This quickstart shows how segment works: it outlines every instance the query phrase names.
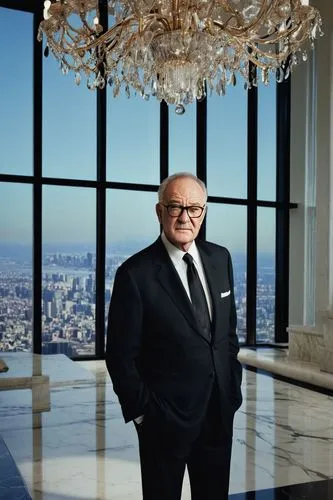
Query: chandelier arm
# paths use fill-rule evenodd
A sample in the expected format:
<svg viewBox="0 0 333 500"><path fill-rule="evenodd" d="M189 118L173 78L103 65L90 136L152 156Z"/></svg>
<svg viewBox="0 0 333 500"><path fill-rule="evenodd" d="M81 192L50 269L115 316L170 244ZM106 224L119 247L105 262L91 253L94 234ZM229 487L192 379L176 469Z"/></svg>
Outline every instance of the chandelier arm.
<svg viewBox="0 0 333 500"><path fill-rule="evenodd" d="M227 22L225 23L220 22L222 21L212 20L213 24L218 27L223 31L224 31L229 35L234 37L235 36L243 36L247 34L249 28L248 27L242 28L228 27ZM228 23L230 19L233 19L229 17L228 21Z"/></svg>
<svg viewBox="0 0 333 500"><path fill-rule="evenodd" d="M185 5L185 12L183 24L183 28L186 29L187 26L191 24L192 13L191 16L190 21L188 21L188 19L190 14L190 10L189 3L190 0L186 0Z"/></svg>
<svg viewBox="0 0 333 500"><path fill-rule="evenodd" d="M117 34L119 30L123 31L124 27L133 23L134 22L138 23L136 16L131 16L126 19L118 23L114 26L101 35L95 40L89 44L81 48L85 50L89 50L96 47L104 42L108 42L110 40L111 36L112 35Z"/></svg>
<svg viewBox="0 0 333 500"><path fill-rule="evenodd" d="M117 39L115 38L111 39L113 40L108 40L105 44L105 51L109 53L111 53L113 50L118 44L119 43ZM132 42L132 41L136 36L136 34L134 32L130 37L130 39L126 42L125 47L123 51L124 54L126 55L128 51L127 50L128 44L129 46ZM118 64L119 60L123 58L123 53L122 56L117 58L116 64Z"/></svg>
<svg viewBox="0 0 333 500"><path fill-rule="evenodd" d="M205 15L206 18L210 18L211 17L211 13L213 9L215 2L215 0L211 0L210 5L208 8L208 9Z"/></svg>
<svg viewBox="0 0 333 500"><path fill-rule="evenodd" d="M213 20L212 23L223 31L227 33L229 36L233 37L237 37L244 34L246 32L247 28L243 30L230 27L228 27L226 23L222 23L221 21Z"/></svg>
<svg viewBox="0 0 333 500"><path fill-rule="evenodd" d="M248 31L253 29L258 22L260 22L264 14L268 19L273 7L273 1L268 7L267 11L263 12L262 13L262 8L261 8L257 18L256 19L253 23L246 27L246 31L243 33L247 34ZM307 10L312 13L311 20L315 19L316 17L314 8L308 5ZM297 27L296 28L292 28L292 31L290 31L289 35L293 34L302 24L301 20L297 25ZM237 28L235 28L238 32L239 32Z"/></svg>
<svg viewBox="0 0 333 500"><path fill-rule="evenodd" d="M272 61L276 61L280 64L284 63L289 56L291 55L294 50L297 50L302 43L304 43L308 36L304 35L303 36L297 43L296 46L292 46L295 44L289 45L288 53L287 54L283 54L283 56L279 56L278 54L271 54L261 51L255 44L254 46L251 42L248 46L252 49L250 50L258 57L264 58ZM252 55L251 57L251 61L255 64L263 68L267 67L267 63L266 65L261 65L257 63L259 62L257 58L252 59Z"/></svg>
<svg viewBox="0 0 333 500"><path fill-rule="evenodd" d="M70 53L73 51L70 49L65 49L68 45L70 47L67 40L66 41L65 34L75 45L76 43L76 38L74 37L73 36L69 30L65 30L63 27L61 39L61 43L65 50L66 53Z"/></svg>
<svg viewBox="0 0 333 500"><path fill-rule="evenodd" d="M66 31L64 27L62 30L60 39L59 44L63 49L66 54L71 54L72 52L71 48L66 39L66 36L71 39L71 40L75 45L75 40L71 34L71 33Z"/></svg>
<svg viewBox="0 0 333 500"><path fill-rule="evenodd" d="M248 50L245 52L244 48L241 42L236 38L232 37L233 38L233 42L239 46L242 52L247 54L246 55L247 59L253 63L253 64L261 69L265 69L266 65L264 64L259 60L255 57L254 57L252 53ZM253 51L253 50L258 53L262 53L256 48L258 47L254 47L247 45L247 47Z"/></svg>
<svg viewBox="0 0 333 500"><path fill-rule="evenodd" d="M229 33L238 35L241 34L245 35L250 31L257 25L260 23L264 16L269 16L271 11L273 7L273 2L269 5L267 5L266 0L264 0L264 2L260 8L260 10L257 16L254 21L248 25L243 27L244 28L234 27L229 27L228 24L232 18L231 16L225 24L225 28Z"/></svg>
<svg viewBox="0 0 333 500"><path fill-rule="evenodd" d="M287 31L288 32L281 33L274 38L271 38L266 40L259 38L255 38L251 40L254 43L259 43L263 45L275 44L279 41L284 38L289 37L295 33L300 27L300 25L297 25L297 26Z"/></svg>
<svg viewBox="0 0 333 500"><path fill-rule="evenodd" d="M280 57L276 54L272 54L266 53L259 49L258 46L252 43L250 43L247 45L250 50L249 54L248 56L251 61L258 66L263 69L267 67L267 64L265 64L261 63L260 59L266 58L272 60L277 61L282 64L283 60L287 58L290 52L283 58Z"/></svg>
<svg viewBox="0 0 333 500"><path fill-rule="evenodd" d="M221 4L225 11L232 14L226 23L228 23L232 18L236 18L238 24L241 24L242 20L242 16L234 9L232 8L228 2L225 1L227 0L221 0Z"/></svg>
<svg viewBox="0 0 333 500"><path fill-rule="evenodd" d="M124 26L122 25L117 27L121 28L120 29L120 33L116 33L114 37L111 39L108 37L105 41L105 46L107 47L107 51L110 52L118 45L118 41L117 38L119 39L120 38L124 28ZM124 51L125 54L129 53L128 52L128 48L131 44L133 40L137 37L138 33L139 32L135 33L132 33L129 39L125 44ZM147 24L143 29L144 31L147 27ZM108 32L104 33L107 34ZM153 22L153 20L150 21ZM119 35L118 37L116 36Z"/></svg>
<svg viewBox="0 0 333 500"><path fill-rule="evenodd" d="M116 33L114 37L111 40L110 35L112 33L106 32L105 35L109 35L104 40L108 52L110 52L118 45L118 41L115 36L119 35L118 38L120 38L122 32L124 27L122 24L117 27L120 28L120 33ZM167 31L171 30L167 20L164 18L157 18L154 16L149 16L150 18L149 20L143 28L143 32L144 31L149 28L150 25L154 22L161 22L165 26ZM133 33L125 45L124 52L126 54L130 45L131 45L133 39L137 37L137 33ZM114 30L114 26L110 31Z"/></svg>
<svg viewBox="0 0 333 500"><path fill-rule="evenodd" d="M92 35L95 34L95 31L92 29L90 27L86 20L87 19L83 19L82 21L84 26L85 26Z"/></svg>
<svg viewBox="0 0 333 500"><path fill-rule="evenodd" d="M250 25L243 28L243 29L239 28L231 27L228 26L228 22L233 18L231 17L224 23L219 22L221 21L213 20L213 24L220 28L223 31L227 32L227 34L234 37L235 36L239 37L240 36L245 37L248 33L248 31L252 30L261 20L261 18L257 18L255 22L254 22Z"/></svg>
<svg viewBox="0 0 333 500"><path fill-rule="evenodd" d="M82 33L80 29L77 29L72 26L68 21L67 19L66 21L67 25L71 31L75 33L80 36ZM86 25L88 29L91 34L95 34L95 31L91 29L87 23L84 23L85 27Z"/></svg>
<svg viewBox="0 0 333 500"><path fill-rule="evenodd" d="M94 48L100 44L104 42L110 41L111 34L112 35L119 33L119 29L121 33L124 29L124 28L133 23L140 23L137 17L133 15L122 21L118 23L96 39L92 42L81 49L88 50ZM166 31L172 31L168 21L165 17L161 16L162 17L156 17L156 14L151 14L145 17L149 19L143 29L146 30L148 25L152 24L154 22L159 22L165 27Z"/></svg>
<svg viewBox="0 0 333 500"><path fill-rule="evenodd" d="M307 38L305 34L301 39L301 40L296 43L298 44L295 44L289 45L288 52L282 56L280 56L277 54L271 54L264 52L260 50L256 47L255 50L256 53L261 55L263 57L270 60L279 62L281 64L296 50L304 43ZM252 44L249 45L252 47Z"/></svg>
<svg viewBox="0 0 333 500"><path fill-rule="evenodd" d="M246 52L247 57L249 61L250 61L257 67L258 67L263 70L266 69L266 65L265 65L259 60L254 57L248 52Z"/></svg>
<svg viewBox="0 0 333 500"><path fill-rule="evenodd" d="M75 41L71 35L71 34L67 32L66 33L64 28L63 28L61 33L59 42L55 41L52 37L52 42L50 43L51 49L53 44L53 46L58 46L62 47L62 51L67 55L73 56L72 55L73 50L68 49L67 46L69 45L67 39L66 41L66 36L69 37L75 44ZM88 65L83 63L81 58L81 60L82 66L85 72L89 71L96 71L97 67L96 63L92 67ZM66 66L71 70L77 72L78 70L77 66L76 66L72 64L66 59L65 59ZM60 58L57 54L55 54L57 58L60 62L65 60L64 59L65 58Z"/></svg>
<svg viewBox="0 0 333 500"><path fill-rule="evenodd" d="M170 31L172 30L167 18L160 16L162 17L155 17L147 20L147 21L143 29L143 31L144 31L150 27L154 22L160 23L164 26L166 31Z"/></svg>
<svg viewBox="0 0 333 500"><path fill-rule="evenodd" d="M261 51L256 47L254 47L250 44L249 46L253 52L253 55L248 54L248 57L254 64L262 69L269 69L268 65L260 61L264 58L276 61L281 65L284 61L290 54L290 52L283 58L277 56L273 56Z"/></svg>
<svg viewBox="0 0 333 500"><path fill-rule="evenodd" d="M125 44L124 51L124 52L125 57L128 53L133 40L137 37L137 34L133 33L130 37Z"/></svg>
<svg viewBox="0 0 333 500"><path fill-rule="evenodd" d="M212 24L213 24L218 27L223 31L225 31L231 36L238 36L241 31L240 29L233 28L229 28L228 25L229 21L235 17L231 15L224 23L221 23L223 22L212 19L207 19L206 25L209 29L210 34L214 36L215 32L213 31ZM233 34L232 32L233 30L237 31Z"/></svg>
<svg viewBox="0 0 333 500"><path fill-rule="evenodd" d="M83 70L85 73L89 73L94 72L92 73L97 73L98 69L97 65L90 66L87 64L82 64L82 66L79 70L77 67L70 63L66 60L66 64L69 70L76 72Z"/></svg>
<svg viewBox="0 0 333 500"><path fill-rule="evenodd" d="M180 20L180 15L179 0L172 0L172 25L174 30L176 30L180 29L181 25Z"/></svg>
<svg viewBox="0 0 333 500"><path fill-rule="evenodd" d="M114 47L118 44L118 42L116 38L113 39L105 43L105 48L107 52L109 52L113 51Z"/></svg>
<svg viewBox="0 0 333 500"><path fill-rule="evenodd" d="M266 3L263 3L258 14L256 18L250 25L246 27L246 33L253 29L253 28L261 22L264 17L264 16L268 19L270 15L273 8L273 2L272 2L268 5L266 0L263 1Z"/></svg>
<svg viewBox="0 0 333 500"><path fill-rule="evenodd" d="M60 58L58 54L53 51L52 48L54 46L58 46L58 42L54 41L53 37L51 43L49 42L52 51L59 62L65 62L66 65L69 70L73 70L75 72L79 71L78 67L70 63L65 57L61 58ZM81 59L82 68L80 69L83 69L85 73L90 73L92 70L93 72L97 71L97 66L95 63L93 66L83 63ZM72 51L67 50L64 45L62 45L63 51L66 55L72 55ZM64 38L64 30L62 34L61 41L66 42Z"/></svg>

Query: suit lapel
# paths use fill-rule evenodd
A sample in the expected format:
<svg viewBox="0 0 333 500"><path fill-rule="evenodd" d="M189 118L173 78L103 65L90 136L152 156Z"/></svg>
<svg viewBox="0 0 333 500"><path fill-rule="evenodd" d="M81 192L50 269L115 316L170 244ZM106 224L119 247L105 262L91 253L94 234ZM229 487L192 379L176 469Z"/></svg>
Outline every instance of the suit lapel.
<svg viewBox="0 0 333 500"><path fill-rule="evenodd" d="M156 250L157 250L155 259L156 273L157 280L170 297L176 306L185 317L190 325L208 342L207 338L200 332L197 323L191 303L179 276L160 238L156 241Z"/></svg>

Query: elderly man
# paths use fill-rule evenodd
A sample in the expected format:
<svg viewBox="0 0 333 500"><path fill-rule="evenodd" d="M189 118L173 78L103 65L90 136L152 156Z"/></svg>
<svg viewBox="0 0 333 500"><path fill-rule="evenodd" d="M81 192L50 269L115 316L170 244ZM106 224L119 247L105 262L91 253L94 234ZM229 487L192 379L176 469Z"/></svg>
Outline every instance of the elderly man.
<svg viewBox="0 0 333 500"><path fill-rule="evenodd" d="M205 185L196 177L188 173L179 173L165 179L159 189L156 213L163 230L161 235L153 244L126 260L117 270L109 312L106 363L126 422L134 421L138 434L140 454L143 500L180 500L186 465L189 473L192 500L225 500L228 496L231 451L234 414L241 404L241 366L237 359L239 347L236 332L236 314L233 287L233 275L230 255L226 248L196 239L206 212L207 193Z"/></svg>

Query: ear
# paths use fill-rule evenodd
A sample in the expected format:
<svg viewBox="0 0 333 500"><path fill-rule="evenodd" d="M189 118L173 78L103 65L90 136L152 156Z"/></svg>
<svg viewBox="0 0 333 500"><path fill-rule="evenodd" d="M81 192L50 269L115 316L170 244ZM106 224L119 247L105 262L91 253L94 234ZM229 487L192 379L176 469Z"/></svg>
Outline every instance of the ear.
<svg viewBox="0 0 333 500"><path fill-rule="evenodd" d="M206 204L203 212L201 216L200 222L200 226L202 224L206 216L208 207L207 206Z"/></svg>
<svg viewBox="0 0 333 500"><path fill-rule="evenodd" d="M157 203L155 207L156 213L160 224L162 224L162 209L159 203Z"/></svg>
<svg viewBox="0 0 333 500"><path fill-rule="evenodd" d="M207 204L206 203L203 215L203 219L202 217L203 220L205 218L207 214L208 208Z"/></svg>

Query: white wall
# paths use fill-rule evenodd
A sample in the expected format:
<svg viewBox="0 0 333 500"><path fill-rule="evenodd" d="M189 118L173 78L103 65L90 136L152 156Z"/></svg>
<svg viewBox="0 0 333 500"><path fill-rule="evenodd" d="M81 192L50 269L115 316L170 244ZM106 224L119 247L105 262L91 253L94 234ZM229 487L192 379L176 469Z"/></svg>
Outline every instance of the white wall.
<svg viewBox="0 0 333 500"><path fill-rule="evenodd" d="M308 316L307 305L312 287L308 280L308 267L312 260L307 258L308 242L308 216L314 209L311 205L311 188L313 181L307 175L315 167L317 176L315 189L316 207L316 230L314 235L315 259L314 265L315 283L314 305L318 321L318 312L333 304L333 137L333 3L326 0L314 0L310 3L319 9L323 19L325 35L317 41L314 62L302 63L293 74L292 85L292 130L291 153L291 200L299 203L299 208L291 212L290 243L290 324L302 324L307 323Z"/></svg>

